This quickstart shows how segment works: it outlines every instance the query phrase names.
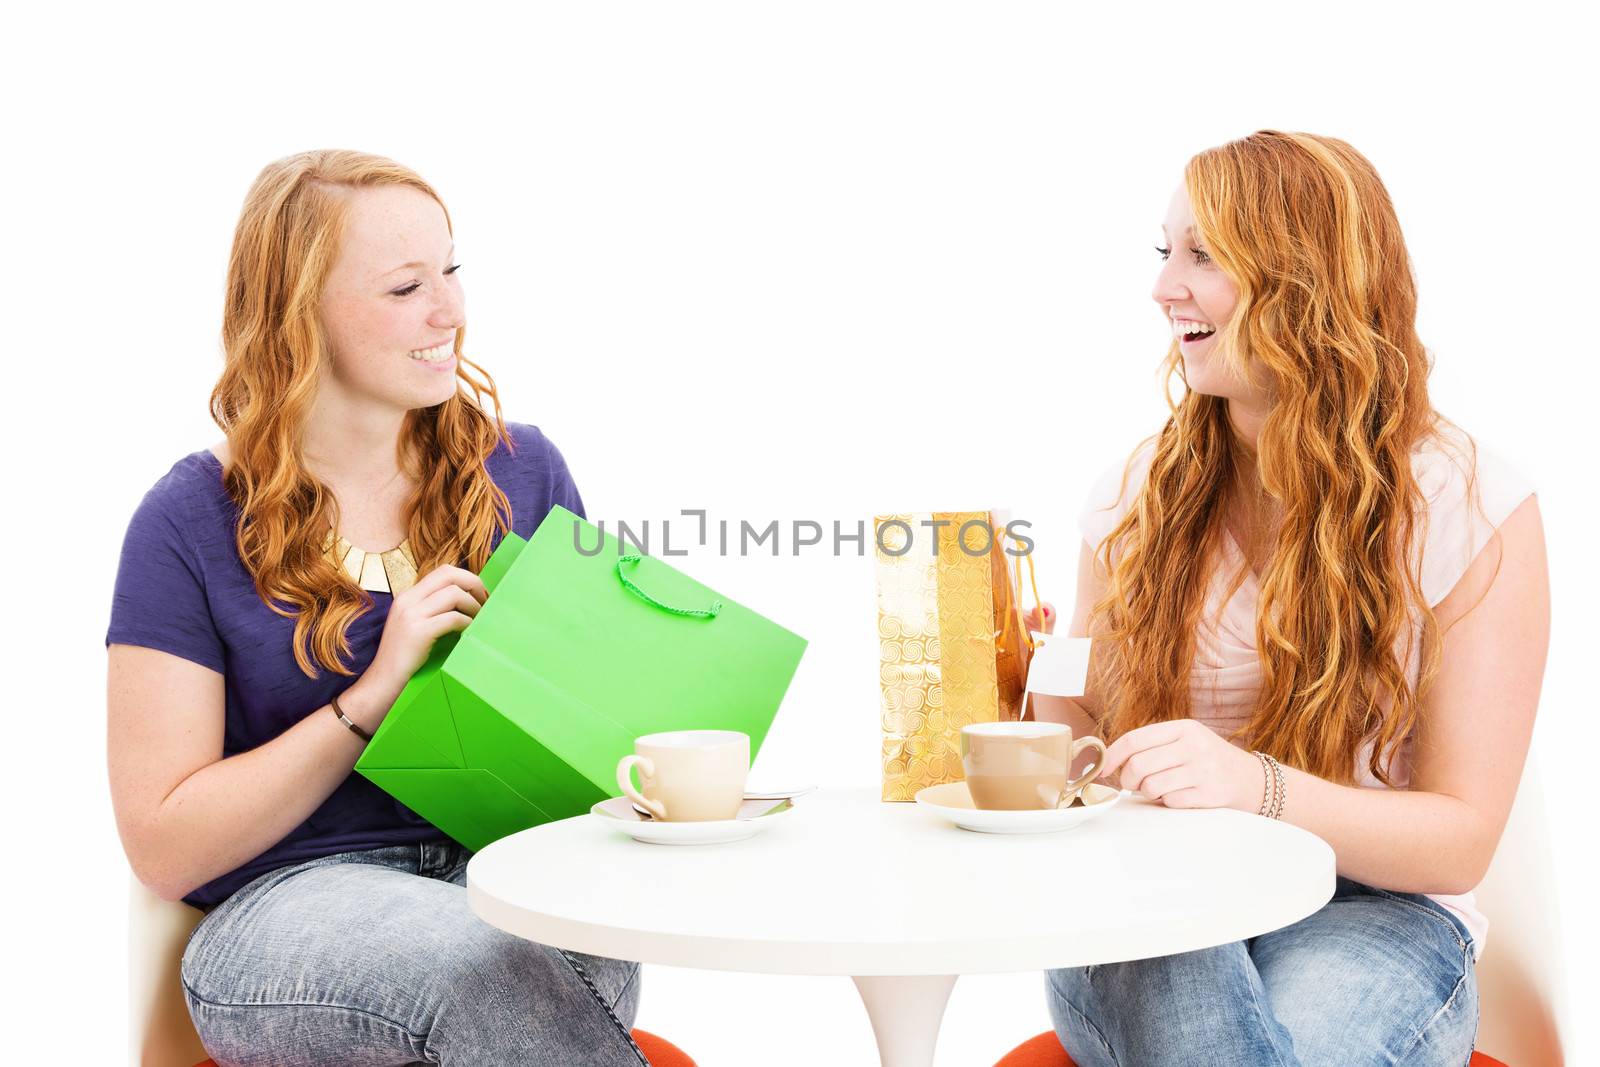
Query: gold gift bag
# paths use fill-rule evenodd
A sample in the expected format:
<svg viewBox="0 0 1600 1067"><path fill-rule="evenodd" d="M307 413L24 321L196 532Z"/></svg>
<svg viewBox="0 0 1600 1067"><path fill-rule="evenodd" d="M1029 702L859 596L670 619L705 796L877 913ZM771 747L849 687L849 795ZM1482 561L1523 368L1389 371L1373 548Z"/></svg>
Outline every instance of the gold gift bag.
<svg viewBox="0 0 1600 1067"><path fill-rule="evenodd" d="M964 779L960 749L960 727L970 723L1018 720L1021 713L1026 670L1034 641L1024 625L1020 591L1020 561L1004 552L1010 538L990 511L891 514L875 517L876 564L882 729L883 801L910 801L923 787Z"/></svg>

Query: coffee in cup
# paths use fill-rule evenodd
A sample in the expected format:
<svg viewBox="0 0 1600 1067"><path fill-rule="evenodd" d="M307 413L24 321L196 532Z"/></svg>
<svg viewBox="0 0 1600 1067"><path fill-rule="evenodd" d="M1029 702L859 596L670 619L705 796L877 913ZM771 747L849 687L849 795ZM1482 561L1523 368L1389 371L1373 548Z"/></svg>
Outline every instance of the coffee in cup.
<svg viewBox="0 0 1600 1067"><path fill-rule="evenodd" d="M961 728L962 760L969 792L976 807L988 810L1025 810L1067 807L1086 784L1093 780L1105 759L1106 747L1099 737L1088 736L1075 741L1068 723L1030 722L972 723ZM1097 749L1100 757L1077 778L1068 778L1075 758L1088 746Z"/></svg>
<svg viewBox="0 0 1600 1067"><path fill-rule="evenodd" d="M741 732L720 730L695 730L658 733L639 737L635 742L635 753L622 758L617 767L618 786L638 806L650 812L653 817L661 821L686 822L734 819L742 805L749 768L749 736ZM633 788L632 768L639 769L640 789Z"/></svg>

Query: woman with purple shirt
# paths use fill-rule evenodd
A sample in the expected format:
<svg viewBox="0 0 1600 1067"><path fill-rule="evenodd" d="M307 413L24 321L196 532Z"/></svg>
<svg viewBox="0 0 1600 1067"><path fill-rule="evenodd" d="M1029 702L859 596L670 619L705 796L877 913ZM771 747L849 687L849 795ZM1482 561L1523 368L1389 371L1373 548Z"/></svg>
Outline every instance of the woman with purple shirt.
<svg viewBox="0 0 1600 1067"><path fill-rule="evenodd" d="M585 514L561 453L535 426L504 423L491 379L462 355L464 310L448 215L436 193L413 172L387 159L348 151L312 151L276 161L260 174L247 197L230 254L223 331L226 365L210 404L227 440L181 459L147 494L128 525L109 627L108 764L118 829L135 876L160 895L207 911L185 949L181 972L188 1006L208 1052L222 1064L645 1064L629 1033L639 996L638 965L530 944L477 920L465 901L466 850L352 770L362 748L439 635L465 628L488 595L476 574L508 529L527 538L554 504Z"/></svg>

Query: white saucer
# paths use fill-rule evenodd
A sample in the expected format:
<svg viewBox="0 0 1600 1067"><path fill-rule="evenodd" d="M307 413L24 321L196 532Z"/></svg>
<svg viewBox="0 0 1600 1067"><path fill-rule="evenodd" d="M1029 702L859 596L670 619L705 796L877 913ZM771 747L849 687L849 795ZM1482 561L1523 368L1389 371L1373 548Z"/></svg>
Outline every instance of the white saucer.
<svg viewBox="0 0 1600 1067"><path fill-rule="evenodd" d="M965 781L926 787L917 793L914 798L918 804L967 830L990 833L1017 834L1056 832L1074 828L1112 808L1128 791L1097 783L1088 784L1081 793L1085 805L1058 809L1020 810L986 810L975 807Z"/></svg>
<svg viewBox="0 0 1600 1067"><path fill-rule="evenodd" d="M597 802L590 810L591 815L642 842L648 843L689 845L731 842L751 837L774 824L794 809L791 802L780 800L745 800L736 819L692 822L658 821L640 816L627 796Z"/></svg>

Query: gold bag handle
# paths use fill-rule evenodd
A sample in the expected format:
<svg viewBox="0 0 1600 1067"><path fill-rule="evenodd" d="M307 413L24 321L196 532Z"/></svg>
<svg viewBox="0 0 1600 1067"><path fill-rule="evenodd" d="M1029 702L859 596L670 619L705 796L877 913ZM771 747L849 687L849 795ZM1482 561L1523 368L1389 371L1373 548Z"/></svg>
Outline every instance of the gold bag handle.
<svg viewBox="0 0 1600 1067"><path fill-rule="evenodd" d="M1005 530L996 531L994 543L995 550L1002 553L1002 561L1005 565L1012 589L1017 624L1023 643L1030 653L1039 646L1026 624L1022 605L1021 562L1012 563L1006 560L1002 538L1007 537L1020 541L1015 535ZM1031 551L1020 557L1027 565L1029 582L1035 605L1039 610L1042 627L1044 623L1044 609L1037 587L1035 571ZM1003 640L1009 629L1010 617L1000 635ZM991 511L990 516L992 525L993 515Z"/></svg>

